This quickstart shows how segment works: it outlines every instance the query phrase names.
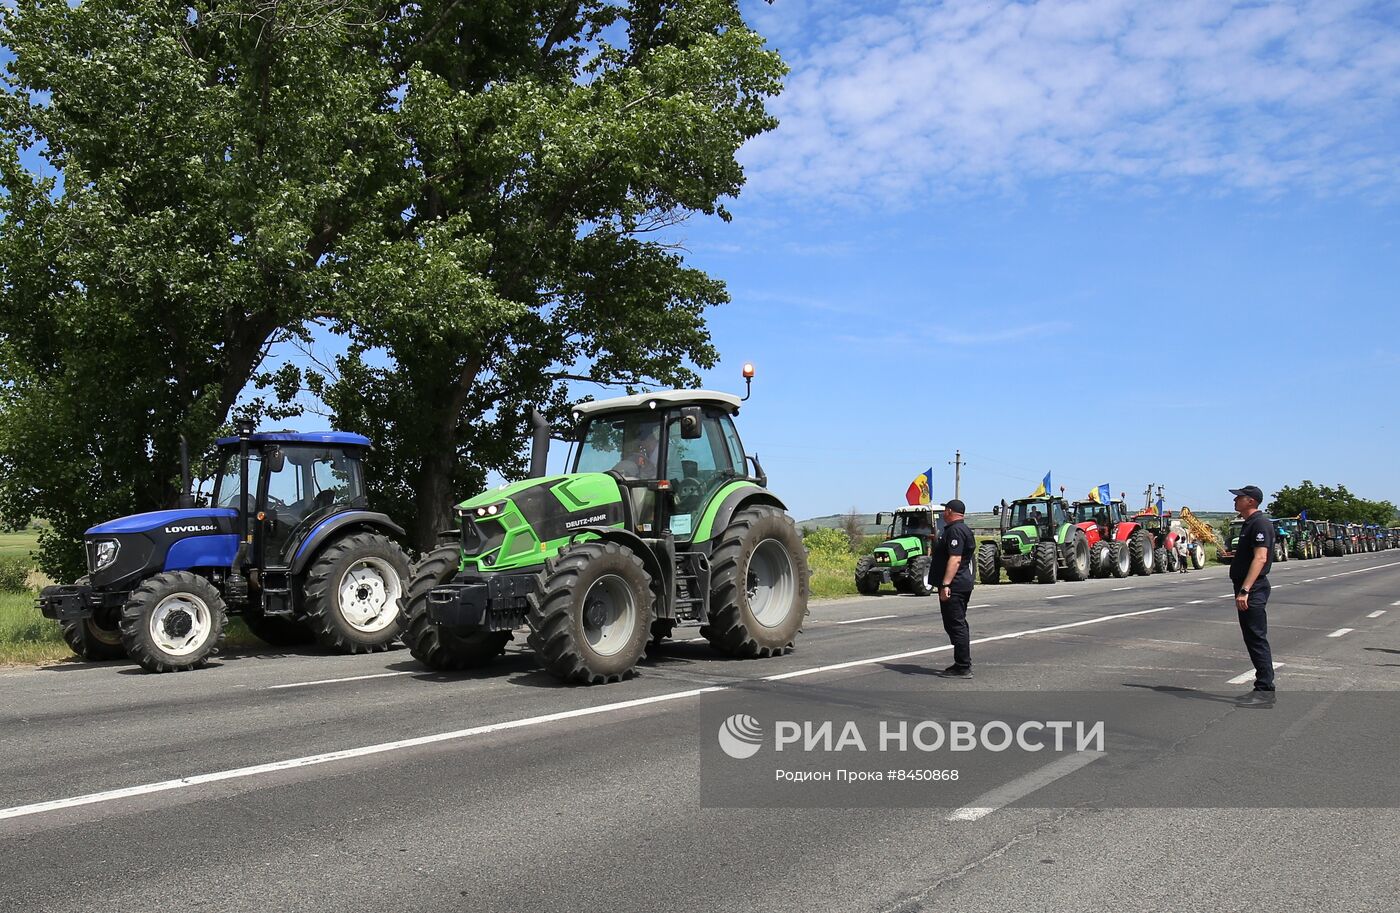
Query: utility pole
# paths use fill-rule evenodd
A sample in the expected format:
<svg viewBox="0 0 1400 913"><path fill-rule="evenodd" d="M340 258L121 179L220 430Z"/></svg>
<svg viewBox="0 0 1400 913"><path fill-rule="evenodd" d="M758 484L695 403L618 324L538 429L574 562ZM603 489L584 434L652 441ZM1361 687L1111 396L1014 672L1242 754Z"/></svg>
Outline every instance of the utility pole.
<svg viewBox="0 0 1400 913"><path fill-rule="evenodd" d="M949 461L949 465L955 465L955 498L960 500L960 474L961 466L967 464L961 460L960 449L955 452L955 461Z"/></svg>

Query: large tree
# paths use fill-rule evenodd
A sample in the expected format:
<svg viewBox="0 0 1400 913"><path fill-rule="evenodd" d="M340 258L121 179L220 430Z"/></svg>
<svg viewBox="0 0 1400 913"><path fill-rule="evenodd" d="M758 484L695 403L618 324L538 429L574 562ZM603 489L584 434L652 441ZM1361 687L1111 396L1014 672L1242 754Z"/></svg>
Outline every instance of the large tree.
<svg viewBox="0 0 1400 913"><path fill-rule="evenodd" d="M779 90L784 65L743 22L733 0L551 3L526 11L516 3L432 0L397 23L407 87L399 124L412 149L412 162L382 208L396 217L352 234L337 252L344 272L335 301L340 327L357 341L333 380L311 378L343 425L371 434L380 444L374 479L379 500L410 523L414 544L426 548L448 523L451 501L480 488L488 471L517 472L529 404L549 404L558 415L570 376L629 386L653 383L684 385L696 379L686 362L708 368L716 359L703 322L705 308L727 300L723 285L691 267L656 234L695 212L727 217L720 200L739 191L744 176L734 154L747 139L774 126L763 100Z"/></svg>
<svg viewBox="0 0 1400 913"><path fill-rule="evenodd" d="M1358 522L1391 526L1397 521L1397 506L1388 500L1377 501L1360 498L1349 491L1345 485L1340 484L1335 487L1315 485L1311 480L1304 480L1299 486L1285 486L1276 492L1267 509L1270 516L1283 517L1298 516L1302 511L1307 510L1309 519L1339 522Z"/></svg>
<svg viewBox="0 0 1400 913"><path fill-rule="evenodd" d="M685 383L713 360L702 311L726 297L721 284L690 268L652 233L696 212L724 214L718 201L743 184L734 153L745 139L773 126L762 101L778 89L783 65L743 23L731 0L619 3L450 0L404 6L351 0L243 0L181 4L134 0L23 0L0 15L0 42L14 51L0 103L0 510L11 523L39 515L55 524L43 543L42 565L58 577L76 573L80 529L101 517L174 503L179 433L201 447L227 418L279 335L302 334L316 316L331 321L354 340L335 377L309 376L343 425L371 432L381 444L372 483L388 508L411 522L420 546L444 523L452 494L479 486L487 471L515 469L527 405L560 404L569 375L622 383ZM22 148L40 149L47 167L35 174L20 166ZM284 395L300 380L294 371L277 376Z"/></svg>

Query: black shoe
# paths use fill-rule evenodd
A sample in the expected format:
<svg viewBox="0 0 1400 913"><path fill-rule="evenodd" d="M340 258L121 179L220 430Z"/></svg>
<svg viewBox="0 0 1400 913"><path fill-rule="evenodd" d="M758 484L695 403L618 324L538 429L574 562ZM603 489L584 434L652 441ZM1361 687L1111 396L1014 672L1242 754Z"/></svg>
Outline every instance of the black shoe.
<svg viewBox="0 0 1400 913"><path fill-rule="evenodd" d="M1276 702L1275 690L1255 689L1237 698L1237 704L1241 706L1260 707L1273 706Z"/></svg>
<svg viewBox="0 0 1400 913"><path fill-rule="evenodd" d="M974 676L971 667L961 667L954 664L935 674L945 677L964 679L970 679Z"/></svg>

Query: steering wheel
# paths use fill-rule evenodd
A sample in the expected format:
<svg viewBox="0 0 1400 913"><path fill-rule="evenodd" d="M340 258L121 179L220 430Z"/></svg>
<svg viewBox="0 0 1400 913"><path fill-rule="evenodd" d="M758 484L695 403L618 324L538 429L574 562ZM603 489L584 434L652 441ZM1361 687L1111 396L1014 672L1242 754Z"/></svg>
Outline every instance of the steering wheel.
<svg viewBox="0 0 1400 913"><path fill-rule="evenodd" d="M267 497L267 506L273 508L274 510L285 509L289 506L285 503L269 494Z"/></svg>
<svg viewBox="0 0 1400 913"><path fill-rule="evenodd" d="M689 511L698 505L704 493L704 487L699 480L691 478L685 478L673 481L674 490L678 507Z"/></svg>

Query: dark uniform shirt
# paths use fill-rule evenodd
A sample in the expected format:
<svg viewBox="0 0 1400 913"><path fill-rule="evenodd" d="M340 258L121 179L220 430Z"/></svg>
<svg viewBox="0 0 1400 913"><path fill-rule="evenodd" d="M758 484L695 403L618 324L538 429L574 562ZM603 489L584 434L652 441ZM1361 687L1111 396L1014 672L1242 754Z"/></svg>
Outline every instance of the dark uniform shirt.
<svg viewBox="0 0 1400 913"><path fill-rule="evenodd" d="M947 525L932 552L931 573L931 581L936 588L943 583L950 556L961 556L962 560L951 583L951 589L960 592L969 593L973 590L974 580L972 567L976 544L972 532L960 519Z"/></svg>
<svg viewBox="0 0 1400 913"><path fill-rule="evenodd" d="M1244 523L1240 532L1230 569L1230 577L1237 590L1243 586L1254 557L1256 547L1266 547L1268 554L1260 574L1260 579L1267 577L1273 562L1276 533L1272 520L1261 511L1257 511Z"/></svg>

